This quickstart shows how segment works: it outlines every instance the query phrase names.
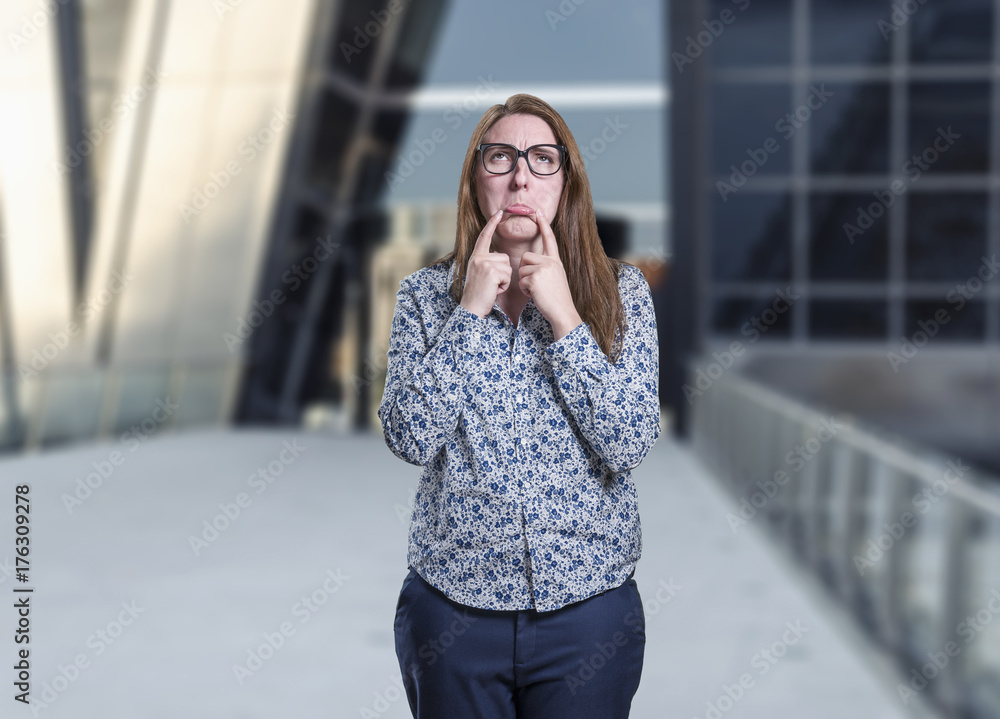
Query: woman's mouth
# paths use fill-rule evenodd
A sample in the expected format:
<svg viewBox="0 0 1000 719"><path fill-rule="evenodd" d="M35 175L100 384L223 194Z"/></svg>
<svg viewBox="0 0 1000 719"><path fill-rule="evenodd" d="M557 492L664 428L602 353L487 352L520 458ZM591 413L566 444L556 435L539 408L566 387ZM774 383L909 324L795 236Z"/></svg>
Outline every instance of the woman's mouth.
<svg viewBox="0 0 1000 719"><path fill-rule="evenodd" d="M514 215L529 215L534 214L534 209L522 204L514 204L506 208L505 212Z"/></svg>

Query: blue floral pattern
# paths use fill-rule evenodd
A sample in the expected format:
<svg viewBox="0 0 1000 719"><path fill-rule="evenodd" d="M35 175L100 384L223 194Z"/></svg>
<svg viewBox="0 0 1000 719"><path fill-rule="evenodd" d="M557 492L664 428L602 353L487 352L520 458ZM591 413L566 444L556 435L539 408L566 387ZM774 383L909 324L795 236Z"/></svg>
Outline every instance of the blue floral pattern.
<svg viewBox="0 0 1000 719"><path fill-rule="evenodd" d="M401 282L392 324L385 389L378 412L387 446L398 458L423 467L409 528L408 565L457 603L482 609L551 611L621 585L633 572L642 548L636 489L629 471L642 461L659 436L658 345L651 290L637 266L620 264L619 287L628 325L618 363L611 364L584 321L556 342L551 326L529 298L516 328L497 303L484 319L456 303L448 293L455 272L453 261L438 263L412 273Z"/></svg>

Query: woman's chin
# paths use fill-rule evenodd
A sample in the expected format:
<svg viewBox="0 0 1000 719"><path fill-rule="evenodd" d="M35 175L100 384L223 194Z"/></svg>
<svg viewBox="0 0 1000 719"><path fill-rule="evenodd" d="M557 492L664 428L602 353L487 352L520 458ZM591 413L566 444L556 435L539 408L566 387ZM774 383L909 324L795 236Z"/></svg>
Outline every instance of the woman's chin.
<svg viewBox="0 0 1000 719"><path fill-rule="evenodd" d="M512 216L511 218L501 223L497 229L497 234L504 239L513 241L530 240L535 238L539 233L539 229L535 221L528 217Z"/></svg>

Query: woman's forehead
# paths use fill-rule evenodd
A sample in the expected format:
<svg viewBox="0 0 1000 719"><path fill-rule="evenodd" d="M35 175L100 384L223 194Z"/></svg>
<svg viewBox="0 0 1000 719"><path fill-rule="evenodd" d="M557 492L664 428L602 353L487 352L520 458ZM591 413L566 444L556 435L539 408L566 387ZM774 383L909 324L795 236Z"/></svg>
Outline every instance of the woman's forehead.
<svg viewBox="0 0 1000 719"><path fill-rule="evenodd" d="M533 115L518 114L506 116L497 121L485 134L483 141L487 143L500 142L513 144L523 148L536 144L556 144L556 138L552 129L544 119Z"/></svg>

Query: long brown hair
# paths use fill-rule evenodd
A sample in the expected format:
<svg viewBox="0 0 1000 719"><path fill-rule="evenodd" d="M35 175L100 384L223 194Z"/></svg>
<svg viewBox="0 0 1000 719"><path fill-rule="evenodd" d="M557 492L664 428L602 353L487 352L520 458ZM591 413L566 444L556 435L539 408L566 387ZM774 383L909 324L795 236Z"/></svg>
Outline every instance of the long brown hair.
<svg viewBox="0 0 1000 719"><path fill-rule="evenodd" d="M457 231L454 249L428 266L455 260L456 268L449 294L460 303L468 261L479 235L488 221L479 208L475 181L478 146L491 127L503 117L516 114L533 115L545 120L555 134L556 143L566 146L568 156L564 165L565 183L552 229L558 241L560 258L566 272L572 297L578 313L589 326L596 341L611 363L617 361L628 324L618 290L618 278L622 262L606 256L599 238L590 187L579 148L563 118L547 103L532 95L518 94L487 109L472 134L462 169L458 195Z"/></svg>

